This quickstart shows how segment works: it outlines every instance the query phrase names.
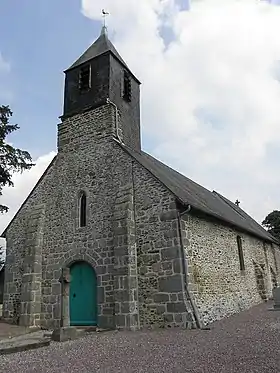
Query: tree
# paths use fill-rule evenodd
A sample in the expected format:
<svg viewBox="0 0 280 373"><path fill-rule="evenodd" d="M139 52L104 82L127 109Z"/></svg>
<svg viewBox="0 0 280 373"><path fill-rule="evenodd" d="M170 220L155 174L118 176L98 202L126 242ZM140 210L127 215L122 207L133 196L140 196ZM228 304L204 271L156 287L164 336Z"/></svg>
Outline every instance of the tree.
<svg viewBox="0 0 280 373"><path fill-rule="evenodd" d="M4 257L4 252L2 248L1 246L0 249L0 271L5 262Z"/></svg>
<svg viewBox="0 0 280 373"><path fill-rule="evenodd" d="M8 135L20 128L17 124L9 124L9 121L13 114L9 106L2 105L0 108L0 196L2 195L2 191L4 186L13 186L12 175L16 172L22 172L29 169L33 166L31 155L26 151L13 147L12 145L7 143L6 138ZM4 205L0 204L0 212L2 213L8 211L8 207Z"/></svg>
<svg viewBox="0 0 280 373"><path fill-rule="evenodd" d="M274 210L266 216L266 217L262 223L263 226L267 228L267 231L277 239L280 241L280 211L278 210Z"/></svg>

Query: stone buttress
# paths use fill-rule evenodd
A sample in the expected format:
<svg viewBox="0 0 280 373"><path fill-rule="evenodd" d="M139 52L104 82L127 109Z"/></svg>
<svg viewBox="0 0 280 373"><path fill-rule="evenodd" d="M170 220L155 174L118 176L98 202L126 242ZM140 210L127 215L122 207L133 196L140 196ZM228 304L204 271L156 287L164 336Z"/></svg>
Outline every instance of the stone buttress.
<svg viewBox="0 0 280 373"><path fill-rule="evenodd" d="M35 206L30 214L26 229L26 250L23 265L23 270L21 291L20 300L20 310L19 325L33 327L40 326L41 304L41 293L42 271L42 255L43 235L45 212L43 204L42 206Z"/></svg>
<svg viewBox="0 0 280 373"><path fill-rule="evenodd" d="M114 286L115 308L115 318L116 328L123 328L133 330L137 329L139 326L138 301L137 259L135 228L133 184L128 184L121 187L116 197L113 219L114 245Z"/></svg>

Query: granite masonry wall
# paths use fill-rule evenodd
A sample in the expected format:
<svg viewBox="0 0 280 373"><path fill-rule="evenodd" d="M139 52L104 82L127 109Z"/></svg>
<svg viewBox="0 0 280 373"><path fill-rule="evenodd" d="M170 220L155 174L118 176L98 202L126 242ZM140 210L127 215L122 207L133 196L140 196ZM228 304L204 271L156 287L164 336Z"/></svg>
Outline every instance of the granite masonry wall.
<svg viewBox="0 0 280 373"><path fill-rule="evenodd" d="M147 171L130 157L113 139L115 112L113 106L107 105L93 111L65 120L59 127L58 146L59 152L52 164L19 213L7 232L7 270L4 300L4 317L8 320L32 326L59 327L61 311L60 306L61 285L59 281L63 269L78 260L85 260L92 265L97 275L98 287L98 326L137 329L141 327L191 326L193 322L192 312L186 295L176 216L175 198ZM87 194L87 227L79 227L79 198L82 191Z"/></svg>
<svg viewBox="0 0 280 373"><path fill-rule="evenodd" d="M0 306L3 302L3 298L4 288L4 268L1 268L0 271Z"/></svg>
<svg viewBox="0 0 280 373"><path fill-rule="evenodd" d="M180 244L178 232L177 214L175 198L164 186L147 171L135 162L134 167L136 233L139 309L140 324L142 328L165 327L191 327L195 324L190 304L185 292L185 280L183 272L182 263L183 259L180 250Z"/></svg>
<svg viewBox="0 0 280 373"><path fill-rule="evenodd" d="M61 275L63 270L76 261L83 260L91 264L97 276L98 325L102 327L112 327L135 330L139 328L168 327L191 327L195 325L193 311L186 287L187 282L204 323L208 323L249 307L271 296L272 288L279 280L280 261L278 248L224 226L188 215L181 222L182 242L185 246L185 253L181 246L175 197L154 177L128 155L114 139L116 128L114 107L109 104L79 115L66 119L58 126L58 154L7 230L7 251L5 275L3 316L7 320L30 326L57 327L60 323ZM82 191L87 195L87 223L85 227L79 227L79 201ZM236 237L238 233L242 238L246 270L240 271ZM184 271L187 261L188 274Z"/></svg>
<svg viewBox="0 0 280 373"><path fill-rule="evenodd" d="M225 226L198 218L192 215L185 215L182 220L182 227L188 239L185 249L188 265L188 277L189 287L194 297L201 319L206 324L246 309L271 297L273 288L280 280L278 271L280 260L279 249L258 239ZM237 235L241 237L244 256L245 270L240 270L240 265L237 242Z"/></svg>
<svg viewBox="0 0 280 373"><path fill-rule="evenodd" d="M4 301L4 317L8 320L18 322L23 312L33 316L25 319L28 324L34 326L40 324L46 327L57 327L60 321L60 303L61 285L59 281L63 268L78 260L85 260L91 264L96 271L98 284L98 322L100 326L110 327L116 325L115 316L114 280L122 269L120 264L114 262L114 235L123 233L119 231L115 232L118 209L125 209L125 215L129 215L129 205L121 206L118 194L125 185L131 185L132 163L129 157L114 140L112 135L115 129L115 110L110 104L66 120L58 127L58 155L9 228L7 234L7 259ZM88 221L86 227L79 227L79 198L82 191L86 193L88 202L87 209ZM38 317L38 307L30 309L28 304L32 292L37 302L38 296L36 292L40 292L41 310ZM45 213L41 216L37 213L39 206L43 207ZM36 267L32 268L32 255L36 260ZM119 310L118 315L120 320L125 310ZM124 219L123 224L128 224L130 220ZM27 261L31 261L26 273ZM41 262L37 256L41 254ZM125 240L123 246L128 245ZM127 301L133 302L130 297Z"/></svg>
<svg viewBox="0 0 280 373"><path fill-rule="evenodd" d="M4 303L4 319L25 325L52 328L59 326L61 315L60 301L61 297L61 287L60 280L63 268L71 266L75 261L84 260L91 264L97 274L98 292L98 325L102 327L112 327L135 330L142 327L191 326L193 322L191 309L185 294L185 286L178 235L175 199L150 173L132 159L120 146L113 137L115 129L115 110L110 104L91 111L65 120L58 126L58 154L35 189L30 196L7 231L7 258ZM79 199L82 192L87 194L87 226L79 227Z"/></svg>

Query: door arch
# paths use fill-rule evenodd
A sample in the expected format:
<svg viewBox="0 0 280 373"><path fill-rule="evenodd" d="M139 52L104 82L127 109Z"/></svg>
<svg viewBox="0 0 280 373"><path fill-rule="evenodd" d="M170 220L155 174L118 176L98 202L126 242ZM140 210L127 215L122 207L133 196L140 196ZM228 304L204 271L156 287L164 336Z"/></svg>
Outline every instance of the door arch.
<svg viewBox="0 0 280 373"><path fill-rule="evenodd" d="M80 261L72 264L70 268L70 274L71 276L69 301L70 315L70 326L86 326L97 325L97 281L96 274L94 270L91 265L84 261Z"/></svg>

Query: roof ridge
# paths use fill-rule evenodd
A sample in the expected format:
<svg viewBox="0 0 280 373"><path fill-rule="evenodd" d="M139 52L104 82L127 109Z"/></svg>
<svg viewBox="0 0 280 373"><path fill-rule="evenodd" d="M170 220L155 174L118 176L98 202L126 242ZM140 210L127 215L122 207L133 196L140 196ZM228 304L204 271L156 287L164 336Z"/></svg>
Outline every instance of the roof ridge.
<svg viewBox="0 0 280 373"><path fill-rule="evenodd" d="M224 201L230 208L234 208L234 210L243 218L241 219L245 219L245 217L239 212L241 211L239 211L232 206L231 203L233 204L233 202L229 200L229 199L225 197L221 194L217 192L214 190L211 192L216 195ZM241 210L243 211L242 208ZM238 207L237 205L236 207Z"/></svg>
<svg viewBox="0 0 280 373"><path fill-rule="evenodd" d="M277 239L276 238L272 236L269 232L265 230L265 228L248 214L243 209L236 205L231 201L227 198L220 194L220 193L213 191L215 193L220 197L230 206L244 218L249 219L252 223L257 225L262 231L267 232L265 233L269 235L275 239ZM246 216L242 216L241 213L245 215ZM228 203L229 202L231 203ZM239 210L241 211L238 211Z"/></svg>

